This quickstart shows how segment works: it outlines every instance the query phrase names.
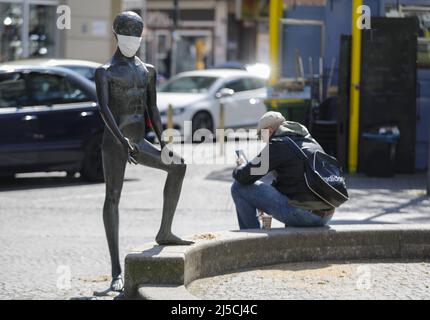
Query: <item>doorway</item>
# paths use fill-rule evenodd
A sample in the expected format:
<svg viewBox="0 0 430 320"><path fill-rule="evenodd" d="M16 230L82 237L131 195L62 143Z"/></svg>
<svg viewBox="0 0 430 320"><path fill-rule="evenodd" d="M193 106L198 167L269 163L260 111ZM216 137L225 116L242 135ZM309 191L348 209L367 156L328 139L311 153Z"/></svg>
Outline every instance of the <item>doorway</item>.
<svg viewBox="0 0 430 320"><path fill-rule="evenodd" d="M213 64L212 49L212 39L213 41L212 31L208 30L179 30L176 35L176 40L173 47L173 59L172 63L173 67L173 75L181 72L199 69L203 69Z"/></svg>

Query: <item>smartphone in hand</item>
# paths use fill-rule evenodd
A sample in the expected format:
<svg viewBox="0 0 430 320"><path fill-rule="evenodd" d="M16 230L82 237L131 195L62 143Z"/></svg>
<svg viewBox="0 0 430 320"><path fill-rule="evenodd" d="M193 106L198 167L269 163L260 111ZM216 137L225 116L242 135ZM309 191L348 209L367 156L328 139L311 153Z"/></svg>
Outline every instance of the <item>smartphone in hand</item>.
<svg viewBox="0 0 430 320"><path fill-rule="evenodd" d="M241 159L239 158L243 159L247 164L248 162L248 161L243 150L241 149L239 149L235 151L236 154L238 159Z"/></svg>

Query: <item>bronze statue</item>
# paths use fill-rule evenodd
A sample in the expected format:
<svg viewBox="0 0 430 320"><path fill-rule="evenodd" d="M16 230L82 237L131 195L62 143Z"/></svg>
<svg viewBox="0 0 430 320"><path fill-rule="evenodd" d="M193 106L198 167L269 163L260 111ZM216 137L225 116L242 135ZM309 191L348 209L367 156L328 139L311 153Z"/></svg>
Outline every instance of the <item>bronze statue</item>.
<svg viewBox="0 0 430 320"><path fill-rule="evenodd" d="M135 56L140 47L141 37L143 30L143 22L140 16L132 12L123 12L116 17L113 26L113 30L118 43L118 47L110 62L97 69L95 78L100 111L106 126L104 133L102 145L103 166L106 185L106 194L103 212L103 219L110 253L112 268L112 274L111 291L121 291L123 287L122 273L119 257L118 236L119 230L119 214L118 209L124 177L125 168L127 163L141 164L166 171L168 175L165 184L161 227L156 237L156 242L160 245L189 245L193 242L183 240L172 234L171 229L173 218L180 195L186 167L182 158L173 153L174 160L171 164L163 162L161 157L162 151L157 148L145 139L145 116L149 117L162 149L166 147L162 137L162 125L156 102L156 71L153 66L142 62L139 58Z"/></svg>

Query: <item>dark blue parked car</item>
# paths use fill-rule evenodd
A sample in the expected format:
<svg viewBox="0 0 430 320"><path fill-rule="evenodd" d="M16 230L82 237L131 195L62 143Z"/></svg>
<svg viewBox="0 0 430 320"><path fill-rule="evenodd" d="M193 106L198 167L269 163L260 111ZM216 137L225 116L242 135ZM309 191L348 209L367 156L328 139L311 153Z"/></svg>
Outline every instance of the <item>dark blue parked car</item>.
<svg viewBox="0 0 430 320"><path fill-rule="evenodd" d="M71 174L79 171L84 179L91 181L103 181L103 173L100 148L104 124L99 113L96 102L96 92L94 83L67 69L55 67L5 66L0 69L0 176L11 176L16 173L31 172L65 171Z"/></svg>

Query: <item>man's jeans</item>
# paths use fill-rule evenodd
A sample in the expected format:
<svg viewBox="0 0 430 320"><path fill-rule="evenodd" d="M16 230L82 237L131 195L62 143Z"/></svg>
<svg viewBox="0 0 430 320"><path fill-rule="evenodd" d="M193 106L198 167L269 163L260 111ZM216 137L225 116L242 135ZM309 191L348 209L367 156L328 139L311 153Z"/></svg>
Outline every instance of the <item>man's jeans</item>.
<svg viewBox="0 0 430 320"><path fill-rule="evenodd" d="M260 181L258 181L251 185L243 185L235 181L232 186L231 191L233 199L235 203L240 229L258 229L260 226L257 216L257 209L261 210L288 226L295 227L320 227L326 225L332 217L331 215L323 218L309 211L295 207L289 204L288 198L273 187Z"/></svg>

